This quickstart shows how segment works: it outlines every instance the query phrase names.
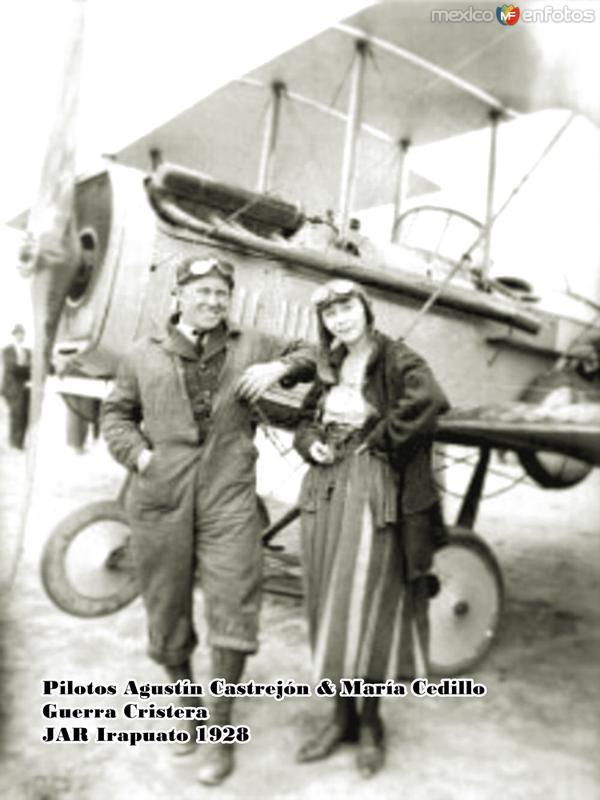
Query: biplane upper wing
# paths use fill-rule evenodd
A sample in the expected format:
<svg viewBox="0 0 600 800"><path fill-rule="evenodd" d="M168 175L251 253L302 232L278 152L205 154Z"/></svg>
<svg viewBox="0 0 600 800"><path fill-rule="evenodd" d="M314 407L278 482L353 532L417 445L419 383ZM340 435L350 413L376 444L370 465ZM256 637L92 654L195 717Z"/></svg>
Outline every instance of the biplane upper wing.
<svg viewBox="0 0 600 800"><path fill-rule="evenodd" d="M600 467L600 403L585 403L569 404L551 409L528 403L512 403L453 410L439 420L436 439L443 442L480 447L484 446L521 451L546 451L564 454Z"/></svg>
<svg viewBox="0 0 600 800"><path fill-rule="evenodd" d="M218 90L117 153L119 162L147 170L150 149L159 149L167 160L208 173L218 180L250 189L256 188L261 146L272 86L283 83L284 89L271 191L311 209L336 208L350 91L349 78L359 39L370 41L364 79L360 157L357 169L354 206L359 209L392 202L399 140L408 139L416 146L487 126L492 109L508 118L547 108L569 108L600 124L600 99L593 82L600 50L597 46L600 12L589 3L569 3L572 13L594 12L595 21L553 25L550 21L526 22L525 8L517 25L505 26L496 21L496 2L478 2L477 11L487 13L487 21L447 21L435 16L442 7L434 2L381 2L370 6ZM414 195L433 190L423 179L413 177L411 189ZM543 15L553 3L527 3L527 14L536 10ZM456 4L446 4L441 13L461 10Z"/></svg>

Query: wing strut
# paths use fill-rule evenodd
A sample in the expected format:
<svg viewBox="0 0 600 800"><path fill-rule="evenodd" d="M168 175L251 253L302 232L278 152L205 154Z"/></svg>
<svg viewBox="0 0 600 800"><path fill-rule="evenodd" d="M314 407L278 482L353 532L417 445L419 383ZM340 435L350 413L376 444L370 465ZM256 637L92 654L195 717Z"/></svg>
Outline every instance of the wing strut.
<svg viewBox="0 0 600 800"><path fill-rule="evenodd" d="M390 53L423 69L430 73L435 75L452 84L462 91L470 95L488 106L501 112L508 117L516 118L520 115L512 109L508 108L497 98L449 71L414 53L379 37L371 36L365 31L345 24L337 24L334 29L363 41L367 41L371 45Z"/></svg>
<svg viewBox="0 0 600 800"><path fill-rule="evenodd" d="M396 185L396 189L394 197L394 208L391 241L398 244L400 227L398 221L403 211L404 205L406 201L408 182L408 174L407 163L409 151L411 144L410 140L406 138L402 138L398 145L399 150L398 155L398 167Z"/></svg>
<svg viewBox="0 0 600 800"><path fill-rule="evenodd" d="M501 115L499 111L492 109L489 114L490 122L490 140L488 170L487 185L486 208L484 250L483 266L484 276L488 276L490 269L491 240L493 221L494 220L493 209L496 172L497 138L498 125Z"/></svg>
<svg viewBox="0 0 600 800"><path fill-rule="evenodd" d="M470 480L467 491L463 499L456 523L456 525L470 529L473 528L478 511L490 459L491 449L489 446L482 446L477 464Z"/></svg>
<svg viewBox="0 0 600 800"><path fill-rule="evenodd" d="M282 101L286 88L285 83L276 80L271 87L271 98L266 122L256 192L268 192L271 187L280 122Z"/></svg>
<svg viewBox="0 0 600 800"><path fill-rule="evenodd" d="M339 207L341 228L343 235L347 233L355 180L355 167L359 133L361 121L365 69L368 46L365 40L358 40L356 44L356 54L352 69L347 128L344 148Z"/></svg>

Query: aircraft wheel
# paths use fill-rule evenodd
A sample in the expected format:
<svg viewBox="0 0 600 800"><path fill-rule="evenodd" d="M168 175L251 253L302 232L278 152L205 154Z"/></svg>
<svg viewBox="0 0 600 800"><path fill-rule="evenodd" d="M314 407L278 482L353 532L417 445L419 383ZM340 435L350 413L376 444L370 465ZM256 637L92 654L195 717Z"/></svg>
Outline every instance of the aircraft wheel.
<svg viewBox="0 0 600 800"><path fill-rule="evenodd" d="M450 528L450 541L436 552L432 571L438 578L440 585L439 592L431 599L429 610L430 632L430 663L432 674L441 677L449 677L469 671L485 656L496 638L502 615L504 598L503 580L499 565L489 546L478 536L464 528Z"/></svg>
<svg viewBox="0 0 600 800"><path fill-rule="evenodd" d="M53 529L44 548L41 564L41 577L43 585L52 601L66 612L82 617L95 617L112 613L126 606L140 593L130 550L130 530L125 511L117 501L102 501L89 504L71 513Z"/></svg>
<svg viewBox="0 0 600 800"><path fill-rule="evenodd" d="M571 488L579 483L587 477L593 467L589 464L571 457L555 453L539 451L538 452L518 451L517 455L522 466L526 473L542 488L561 489Z"/></svg>
<svg viewBox="0 0 600 800"><path fill-rule="evenodd" d="M590 464L575 458L557 453L540 451L528 451L517 451L518 458L527 475L543 488L552 489L565 489L575 486L587 477L592 468ZM522 394L519 400L532 403L547 402L552 395L563 395L570 392L569 402L580 402L587 397L590 390L590 383L573 371L554 371L538 376Z"/></svg>

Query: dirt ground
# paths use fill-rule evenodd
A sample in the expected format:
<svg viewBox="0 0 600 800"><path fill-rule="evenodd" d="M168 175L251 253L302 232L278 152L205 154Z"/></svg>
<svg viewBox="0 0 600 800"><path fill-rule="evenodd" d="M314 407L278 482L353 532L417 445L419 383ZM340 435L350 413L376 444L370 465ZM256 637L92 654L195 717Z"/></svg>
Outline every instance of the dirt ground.
<svg viewBox="0 0 600 800"><path fill-rule="evenodd" d="M346 745L325 762L301 766L293 760L299 742L327 712L327 701L314 697L277 702L268 698L238 700L236 720L252 725L252 742L237 748L237 770L223 786L211 790L195 783L195 773L203 752L176 761L165 744L44 744L39 740L43 729L41 681L50 679L123 686L128 679L154 683L162 681L162 671L145 656L144 615L140 601L111 616L86 621L60 611L47 599L38 577L40 549L53 525L78 505L116 495L122 474L110 461L101 444L94 444L84 457L68 453L62 443L61 417L52 417L43 430L39 477L22 561L13 591L2 605L2 672L0 797L10 800L106 800L154 800L201 797L309 800L316 798L407 798L411 800L592 800L600 797L599 750L600 671L598 625L600 614L600 473L596 469L582 485L564 492L545 492L524 483L483 503L477 529L495 549L503 570L506 587L506 609L499 638L489 655L470 676L488 686L484 698L446 699L388 698L382 704L389 737L386 770L367 782L356 776L352 747ZM309 655L301 603L297 600L266 595L262 620L262 648L249 662L247 677L263 682L289 678L310 683ZM0 454L2 544L2 571L5 575L14 544L25 459L2 444ZM164 723L115 719L98 723L113 729L165 729ZM199 648L195 660L198 683L208 678L207 650ZM492 475L486 491L498 489L503 482ZM88 697L82 705L102 706L102 698ZM58 698L62 707L76 704L76 698ZM464 474L452 474L450 486L464 481ZM119 710L126 698L116 697L109 704ZM0 433L4 440L5 414L1 408ZM447 509L451 518L457 502L450 498Z"/></svg>

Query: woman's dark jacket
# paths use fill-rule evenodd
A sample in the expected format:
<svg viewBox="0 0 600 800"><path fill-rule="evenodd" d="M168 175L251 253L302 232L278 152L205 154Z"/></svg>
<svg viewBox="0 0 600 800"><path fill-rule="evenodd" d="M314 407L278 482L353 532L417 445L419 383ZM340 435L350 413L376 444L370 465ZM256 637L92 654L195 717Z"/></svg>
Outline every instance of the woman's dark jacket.
<svg viewBox="0 0 600 800"><path fill-rule="evenodd" d="M366 368L363 390L365 398L379 413L367 422L363 431L363 441L374 455L387 459L395 467L400 479L400 509L403 514L412 514L425 510L437 501L438 497L431 466L431 453L436 417L449 409L448 401L425 360L403 343L375 330L375 344ZM293 444L306 461L312 462L309 451L313 441L325 438L321 420L325 393L330 386L338 382L339 371L347 351L342 344L331 351L328 358L320 359L317 365L317 377L300 410L300 421Z"/></svg>

